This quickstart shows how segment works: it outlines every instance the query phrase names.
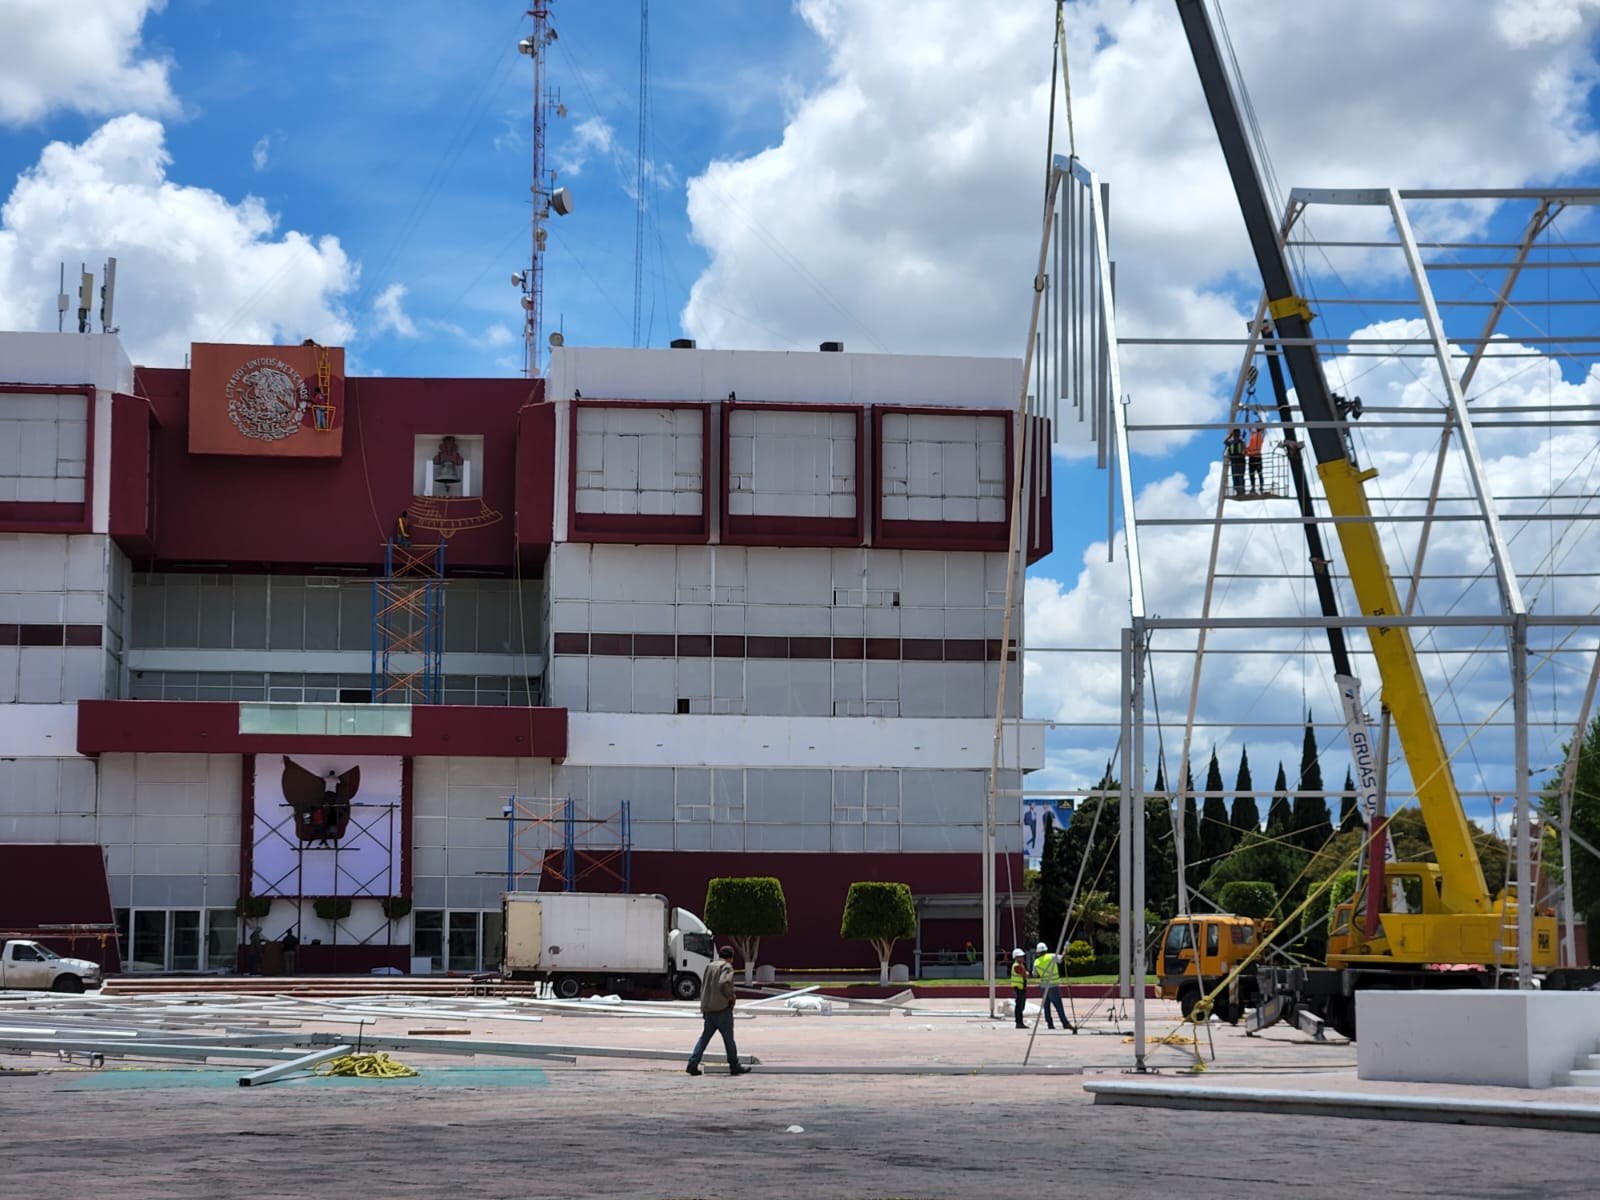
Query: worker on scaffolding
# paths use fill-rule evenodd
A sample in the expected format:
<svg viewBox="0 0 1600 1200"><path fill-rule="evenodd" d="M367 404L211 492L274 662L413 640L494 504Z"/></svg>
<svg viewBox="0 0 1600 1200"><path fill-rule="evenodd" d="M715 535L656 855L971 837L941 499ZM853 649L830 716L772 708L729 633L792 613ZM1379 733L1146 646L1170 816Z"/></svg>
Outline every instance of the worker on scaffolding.
<svg viewBox="0 0 1600 1200"><path fill-rule="evenodd" d="M392 538L395 545L407 549L411 543L409 528L409 510L400 513L395 520Z"/></svg>
<svg viewBox="0 0 1600 1200"><path fill-rule="evenodd" d="M1225 458L1231 474L1234 497L1242 498L1245 494L1245 438L1236 426L1230 430L1224 442Z"/></svg>
<svg viewBox="0 0 1600 1200"><path fill-rule="evenodd" d="M1248 472L1249 484L1248 490L1250 495L1260 495L1264 492L1263 483L1262 454L1265 432L1265 425L1258 417L1251 430L1244 449Z"/></svg>

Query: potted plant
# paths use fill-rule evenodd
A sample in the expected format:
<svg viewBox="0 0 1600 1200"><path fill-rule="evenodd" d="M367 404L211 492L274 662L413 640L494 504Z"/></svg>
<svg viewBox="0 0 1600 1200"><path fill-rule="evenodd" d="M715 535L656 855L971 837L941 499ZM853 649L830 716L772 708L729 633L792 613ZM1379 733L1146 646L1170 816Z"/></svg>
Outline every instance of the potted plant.
<svg viewBox="0 0 1600 1200"><path fill-rule="evenodd" d="M407 916L412 910L412 902L410 898L399 896L389 896L382 899L381 904L385 917L391 921L398 921Z"/></svg>
<svg viewBox="0 0 1600 1200"><path fill-rule="evenodd" d="M312 904L317 917L323 920L332 922L344 919L350 915L352 907L352 900L348 897L329 896L316 898Z"/></svg>
<svg viewBox="0 0 1600 1200"><path fill-rule="evenodd" d="M272 898L267 896L241 895L236 901L234 909L236 916L245 920L258 921L267 916L272 904Z"/></svg>

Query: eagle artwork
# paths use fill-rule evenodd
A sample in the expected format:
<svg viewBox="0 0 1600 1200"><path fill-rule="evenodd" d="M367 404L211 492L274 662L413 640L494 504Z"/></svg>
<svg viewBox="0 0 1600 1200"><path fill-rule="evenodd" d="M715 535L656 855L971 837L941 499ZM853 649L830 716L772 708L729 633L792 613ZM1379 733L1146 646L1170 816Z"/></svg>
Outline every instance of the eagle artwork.
<svg viewBox="0 0 1600 1200"><path fill-rule="evenodd" d="M337 843L344 835L348 825L352 800L360 788L360 767L353 767L341 774L331 770L322 776L294 762L286 754L283 758L282 790L285 800L293 810L296 834L300 842L318 842L325 849L330 842Z"/></svg>

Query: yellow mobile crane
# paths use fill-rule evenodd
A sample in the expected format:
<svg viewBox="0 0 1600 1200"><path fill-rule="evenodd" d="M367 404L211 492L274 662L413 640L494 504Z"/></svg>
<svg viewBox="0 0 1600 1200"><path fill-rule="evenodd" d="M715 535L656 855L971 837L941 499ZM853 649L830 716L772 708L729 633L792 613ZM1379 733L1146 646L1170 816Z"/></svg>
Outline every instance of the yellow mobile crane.
<svg viewBox="0 0 1600 1200"><path fill-rule="evenodd" d="M1367 628L1382 684L1381 701L1391 714L1437 863L1385 863L1378 853L1368 889L1335 911L1325 967L1257 968L1252 988L1260 1005L1253 1025L1258 1028L1305 1008L1347 1036L1355 1036L1354 993L1362 987L1412 988L1469 986L1487 975L1445 969L1465 965L1516 968L1519 950L1507 931L1517 928L1517 897L1488 891L1408 627L1371 624ZM1176 1L1264 284L1277 352L1287 365L1356 599L1366 617L1397 615L1402 611L1363 485L1378 472L1358 466L1348 435L1346 408L1330 393L1310 331L1311 312L1294 285L1203 0ZM1376 770L1356 682L1342 651L1342 640L1330 638L1363 791ZM1555 918L1534 915L1531 957L1536 970L1556 966ZM1313 566L1326 613L1331 616L1332 590L1313 541ZM1396 892L1406 896L1405 912L1389 901ZM1309 498L1301 487L1302 512L1309 517ZM1280 397L1280 420L1291 415Z"/></svg>

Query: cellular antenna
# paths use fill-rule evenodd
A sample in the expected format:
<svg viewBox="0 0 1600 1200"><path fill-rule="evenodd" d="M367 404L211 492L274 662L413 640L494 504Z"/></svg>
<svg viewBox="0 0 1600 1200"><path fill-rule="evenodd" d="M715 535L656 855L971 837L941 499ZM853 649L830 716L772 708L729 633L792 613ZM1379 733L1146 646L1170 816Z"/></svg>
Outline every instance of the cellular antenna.
<svg viewBox="0 0 1600 1200"><path fill-rule="evenodd" d="M103 333L113 334L119 331L113 324L114 296L117 261L115 257L108 257L103 269L103 282L100 293L101 297L100 318Z"/></svg>

